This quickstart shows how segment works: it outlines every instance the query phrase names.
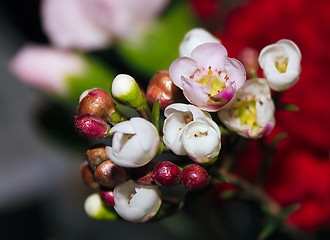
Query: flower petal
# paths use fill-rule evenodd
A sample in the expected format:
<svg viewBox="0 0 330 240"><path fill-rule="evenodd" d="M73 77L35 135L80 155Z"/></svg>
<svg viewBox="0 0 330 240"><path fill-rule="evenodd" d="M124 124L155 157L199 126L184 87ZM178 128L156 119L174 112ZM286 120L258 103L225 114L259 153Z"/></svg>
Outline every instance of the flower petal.
<svg viewBox="0 0 330 240"><path fill-rule="evenodd" d="M175 85L181 89L183 88L182 77L182 76L187 77L188 77L194 74L197 69L197 65L196 61L190 58L186 57L182 57L177 59L170 65L169 71L169 75Z"/></svg>
<svg viewBox="0 0 330 240"><path fill-rule="evenodd" d="M213 70L219 71L223 71L224 62L226 57L227 57L227 51L225 47L222 44L218 43L206 43L198 46L192 51L191 55L193 59L197 62L198 66L199 67L203 67L206 69L210 66L211 66Z"/></svg>
<svg viewBox="0 0 330 240"><path fill-rule="evenodd" d="M230 80L234 85L235 89L237 90L245 83L246 79L246 72L244 67L242 63L236 59L232 58L226 58L224 64L225 71L227 74Z"/></svg>

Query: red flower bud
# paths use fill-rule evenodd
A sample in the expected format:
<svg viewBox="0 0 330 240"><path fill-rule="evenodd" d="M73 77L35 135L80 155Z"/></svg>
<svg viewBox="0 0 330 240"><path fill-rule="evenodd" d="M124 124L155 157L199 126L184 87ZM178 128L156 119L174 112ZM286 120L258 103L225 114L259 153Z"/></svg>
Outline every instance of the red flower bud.
<svg viewBox="0 0 330 240"><path fill-rule="evenodd" d="M179 167L175 164L169 161L161 161L163 162L159 162L153 172L152 177L155 182L159 185L168 187L173 186L179 184L180 180L180 173L181 171Z"/></svg>
<svg viewBox="0 0 330 240"><path fill-rule="evenodd" d="M149 163L141 167L136 168L132 168L130 172L130 175L132 179L133 180L137 183L141 185L149 185L153 184L153 180L154 181L152 177L153 171L155 169L156 163L152 162L149 162Z"/></svg>
<svg viewBox="0 0 330 240"><path fill-rule="evenodd" d="M197 164L190 164L183 168L181 172L180 177L181 182L185 188L191 191L200 190L205 187L206 187L209 181L207 172L204 168Z"/></svg>
<svg viewBox="0 0 330 240"><path fill-rule="evenodd" d="M94 173L94 177L97 182L101 185L108 188L113 188L122 183L125 182L126 178L126 172L124 168L119 166L115 164L112 161L108 160L103 162L95 169Z"/></svg>
<svg viewBox="0 0 330 240"><path fill-rule="evenodd" d="M115 111L115 107L114 103L111 98L109 93L104 90L99 88L95 88L95 89L88 90L81 94L80 100L77 108L77 112L79 115L84 114L90 114L95 115L106 121L111 121L111 116Z"/></svg>
<svg viewBox="0 0 330 240"><path fill-rule="evenodd" d="M90 138L99 139L106 137L105 136L108 132L110 128L107 123L100 118L94 115L86 114L81 115L75 116L75 128L78 133L82 136L86 138Z"/></svg>
<svg viewBox="0 0 330 240"><path fill-rule="evenodd" d="M113 191L99 191L99 194L102 200L106 205L111 206L111 207L115 205L114 200L114 195Z"/></svg>
<svg viewBox="0 0 330 240"><path fill-rule="evenodd" d="M178 100L184 99L181 89L180 89L176 86L174 84L169 76L168 71L164 70L162 71L158 71L153 77L150 81L147 90L147 94L146 94L148 101L152 104L157 100L159 101L161 110L162 109L164 109L169 105L173 103Z"/></svg>

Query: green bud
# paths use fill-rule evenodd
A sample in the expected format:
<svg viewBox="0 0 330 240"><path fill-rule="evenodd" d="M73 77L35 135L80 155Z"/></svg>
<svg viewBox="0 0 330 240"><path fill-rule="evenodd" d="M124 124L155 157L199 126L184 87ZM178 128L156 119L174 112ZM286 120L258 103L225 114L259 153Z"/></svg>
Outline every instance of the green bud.
<svg viewBox="0 0 330 240"><path fill-rule="evenodd" d="M126 74L118 74L113 81L111 91L113 96L118 100L128 106L136 109L137 108L141 107L144 103L144 98L142 93L139 87L134 78Z"/></svg>
<svg viewBox="0 0 330 240"><path fill-rule="evenodd" d="M84 205L85 210L88 216L89 216L94 219L101 220L114 220L117 218L117 214L115 213L113 209L105 205L102 201L98 193L94 193L87 198Z"/></svg>

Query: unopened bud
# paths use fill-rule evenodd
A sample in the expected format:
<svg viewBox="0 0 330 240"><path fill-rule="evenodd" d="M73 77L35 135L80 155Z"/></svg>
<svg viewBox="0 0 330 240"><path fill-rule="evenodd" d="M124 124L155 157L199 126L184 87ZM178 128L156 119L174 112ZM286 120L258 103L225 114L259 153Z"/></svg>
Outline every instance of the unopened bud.
<svg viewBox="0 0 330 240"><path fill-rule="evenodd" d="M105 145L98 145L96 146L95 146L86 151L86 157L89 164L92 170L94 171L98 165L107 160L109 160L109 158L105 150Z"/></svg>
<svg viewBox="0 0 330 240"><path fill-rule="evenodd" d="M99 184L95 181L92 171L88 163L86 162L85 162L80 165L80 170L82 178L85 184L90 187L94 189L95 189L99 188Z"/></svg>
<svg viewBox="0 0 330 240"><path fill-rule="evenodd" d="M125 74L118 74L114 79L112 83L112 86L111 91L113 96L121 102L132 108L137 108L141 107L144 103L144 99L143 94L140 89L134 78L129 75Z"/></svg>
<svg viewBox="0 0 330 240"><path fill-rule="evenodd" d="M149 162L148 164L141 167L136 168L132 168L130 172L130 175L132 179L133 180L137 183L141 185L151 185L153 182L154 181L152 177L153 171L155 169L156 163L152 162Z"/></svg>
<svg viewBox="0 0 330 240"><path fill-rule="evenodd" d="M111 121L111 115L116 111L114 103L111 98L109 93L102 89L98 88L94 88L94 89L87 90L85 91L80 95L79 104L77 108L77 112L79 115L84 114L90 114L95 115L106 121L112 122Z"/></svg>
<svg viewBox="0 0 330 240"><path fill-rule="evenodd" d="M252 78L253 78L257 77L258 67L259 69L258 58L258 53L256 49L248 47L245 47L240 53L239 58L240 60L243 64L249 77Z"/></svg>
<svg viewBox="0 0 330 240"><path fill-rule="evenodd" d="M105 204L112 207L113 206L115 205L114 200L114 195L113 191L99 191L99 193L100 197Z"/></svg>
<svg viewBox="0 0 330 240"><path fill-rule="evenodd" d="M86 138L99 139L104 138L108 133L110 129L109 125L104 121L100 118L94 115L86 114L81 114L83 115L79 115L75 116L75 128L78 133L82 136Z"/></svg>
<svg viewBox="0 0 330 240"><path fill-rule="evenodd" d="M179 184L180 180L180 173L181 171L179 167L175 164L169 161L161 161L163 162L159 162L153 172L152 177L155 182L159 185L168 187L173 186Z"/></svg>
<svg viewBox="0 0 330 240"><path fill-rule="evenodd" d="M94 177L97 182L101 185L108 188L113 188L122 183L125 182L126 178L126 172L124 168L119 166L115 164L112 161L108 160L103 162L95 169L94 173Z"/></svg>
<svg viewBox="0 0 330 240"><path fill-rule="evenodd" d="M102 220L115 220L117 217L117 215L114 210L106 206L101 199L101 198L98 193L93 193L95 194L90 195L85 201L84 207L87 214L89 216L92 218Z"/></svg>
<svg viewBox="0 0 330 240"><path fill-rule="evenodd" d="M149 102L149 103L153 104L154 102L158 100L160 104L160 109L164 109L169 105L177 101L185 99L184 98L181 89L178 88L172 81L167 70L162 70L164 71L159 71L154 75L150 81L147 89L147 93L146 95Z"/></svg>
<svg viewBox="0 0 330 240"><path fill-rule="evenodd" d="M180 179L183 186L188 190L193 191L200 190L207 186L209 181L207 172L204 168L197 164L190 164L183 168L180 175Z"/></svg>

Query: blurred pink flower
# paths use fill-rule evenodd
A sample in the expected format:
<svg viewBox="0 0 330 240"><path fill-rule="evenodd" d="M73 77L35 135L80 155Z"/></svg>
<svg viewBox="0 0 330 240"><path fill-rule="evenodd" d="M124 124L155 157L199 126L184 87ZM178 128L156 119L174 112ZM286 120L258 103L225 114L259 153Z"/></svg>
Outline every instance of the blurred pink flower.
<svg viewBox="0 0 330 240"><path fill-rule="evenodd" d="M85 64L82 58L77 55L70 52L59 50L44 46L36 45L27 45L18 52L10 62L10 69L21 81L36 88L41 89L44 91L61 95L66 95L68 88L66 78L69 76L82 74L85 69Z"/></svg>
<svg viewBox="0 0 330 240"><path fill-rule="evenodd" d="M152 21L166 5L169 0L142 0L138 1L130 0L43 0L42 5L42 18L44 30L54 45L63 48L71 48L83 50L91 50L105 48L115 39L133 39L140 35L148 24L152 23Z"/></svg>

